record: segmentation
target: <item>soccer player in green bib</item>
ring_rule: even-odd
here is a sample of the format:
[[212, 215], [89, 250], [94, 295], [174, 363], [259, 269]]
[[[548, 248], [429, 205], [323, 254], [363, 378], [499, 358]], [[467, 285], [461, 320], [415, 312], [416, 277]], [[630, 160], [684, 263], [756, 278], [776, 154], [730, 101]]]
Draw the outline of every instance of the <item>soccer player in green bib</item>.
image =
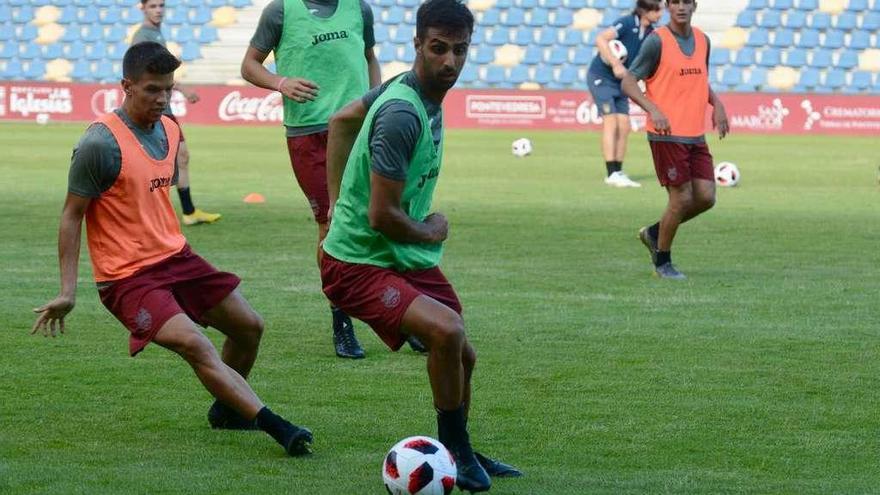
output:
[[329, 233], [324, 241], [321, 269], [324, 292], [333, 304], [368, 324], [392, 351], [399, 349], [411, 334], [424, 342], [428, 349], [428, 372], [437, 414], [439, 440], [450, 450], [457, 463], [459, 488], [473, 492], [487, 491], [491, 486], [490, 476], [520, 476], [518, 469], [473, 452], [466, 427], [471, 395], [471, 377], [477, 354], [466, 337], [461, 305], [453, 288], [438, 267], [449, 228], [445, 216], [430, 209], [442, 162], [443, 134], [441, 104], [448, 90], [453, 87], [467, 57], [474, 20], [470, 10], [458, 0], [429, 0], [417, 10], [414, 67], [334, 114], [330, 122], [327, 172], [332, 215]]
[[[294, 174], [312, 209], [318, 228], [318, 246], [327, 234], [329, 203], [326, 180], [327, 127], [330, 115], [380, 83], [380, 68], [373, 51], [374, 41], [372, 9], [362, 0], [272, 0], [264, 9], [241, 66], [242, 77], [258, 87], [279, 91], [283, 95], [284, 117], [289, 155]], [[331, 307], [335, 353], [340, 357], [358, 359], [366, 356], [355, 336], [350, 318], [341, 310]], [[271, 73], [262, 64], [273, 50], [278, 74]], [[320, 264], [321, 251], [319, 246], [316, 253]]]

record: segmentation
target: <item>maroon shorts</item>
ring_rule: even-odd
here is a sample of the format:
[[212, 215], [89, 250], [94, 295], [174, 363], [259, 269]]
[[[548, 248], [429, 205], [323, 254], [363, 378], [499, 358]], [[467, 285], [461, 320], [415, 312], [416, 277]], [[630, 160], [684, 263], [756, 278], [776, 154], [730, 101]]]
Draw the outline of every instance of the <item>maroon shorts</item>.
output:
[[172, 114], [165, 114], [170, 118], [177, 124], [180, 131], [180, 142], [184, 142], [185, 141], [184, 132], [183, 134], [182, 126], [176, 117]]
[[195, 322], [204, 326], [202, 316], [221, 302], [239, 285], [240, 279], [234, 274], [219, 271], [195, 253], [186, 245], [180, 252], [151, 266], [142, 269], [130, 276], [113, 282], [108, 286], [99, 288], [99, 295], [103, 304], [130, 332], [129, 349], [132, 356], [143, 350], [165, 323], [173, 316], [184, 313]]
[[658, 180], [662, 186], [677, 186], [687, 183], [694, 179], [714, 180], [713, 158], [706, 143], [688, 144], [660, 141], [649, 141]]
[[327, 189], [326, 166], [326, 157], [328, 132], [324, 131], [307, 135], [286, 138], [291, 164], [296, 178], [311, 207], [316, 222], [323, 224], [328, 222], [329, 197]]
[[368, 324], [387, 346], [394, 350], [398, 350], [406, 340], [406, 335], [401, 332], [401, 325], [404, 314], [412, 302], [421, 294], [432, 298], [461, 314], [462, 310], [459, 300], [454, 290], [439, 268], [401, 272], [366, 264], [354, 264], [341, 261], [324, 252], [321, 264], [321, 275], [324, 293], [332, 303], [350, 315]]

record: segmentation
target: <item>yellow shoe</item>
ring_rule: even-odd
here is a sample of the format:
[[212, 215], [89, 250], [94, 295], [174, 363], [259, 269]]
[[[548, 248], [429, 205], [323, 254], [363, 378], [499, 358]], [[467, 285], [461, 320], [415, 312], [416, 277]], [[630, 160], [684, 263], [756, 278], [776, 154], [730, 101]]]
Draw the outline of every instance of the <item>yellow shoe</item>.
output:
[[212, 223], [216, 221], [221, 218], [221, 214], [213, 213], [208, 213], [203, 211], [199, 209], [195, 209], [192, 214], [186, 215], [185, 213], [183, 216], [183, 223], [186, 225], [194, 225], [202, 223]]

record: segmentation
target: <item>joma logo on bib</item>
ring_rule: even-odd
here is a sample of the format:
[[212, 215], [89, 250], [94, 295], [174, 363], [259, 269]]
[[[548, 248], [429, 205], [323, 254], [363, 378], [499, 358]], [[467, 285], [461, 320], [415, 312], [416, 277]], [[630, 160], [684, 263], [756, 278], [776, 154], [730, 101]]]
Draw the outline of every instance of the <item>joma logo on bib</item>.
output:
[[336, 32], [322, 33], [317, 35], [313, 35], [313, 39], [312, 46], [328, 41], [348, 38], [349, 36], [346, 31], [340, 31]]

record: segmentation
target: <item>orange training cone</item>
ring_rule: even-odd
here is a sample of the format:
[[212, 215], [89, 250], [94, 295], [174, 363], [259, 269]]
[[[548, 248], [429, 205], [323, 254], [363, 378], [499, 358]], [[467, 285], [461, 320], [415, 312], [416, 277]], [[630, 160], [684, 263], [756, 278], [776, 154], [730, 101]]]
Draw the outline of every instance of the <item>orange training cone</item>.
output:
[[243, 199], [244, 202], [253, 204], [258, 203], [265, 203], [265, 198], [262, 194], [258, 193], [251, 193], [246, 195]]

